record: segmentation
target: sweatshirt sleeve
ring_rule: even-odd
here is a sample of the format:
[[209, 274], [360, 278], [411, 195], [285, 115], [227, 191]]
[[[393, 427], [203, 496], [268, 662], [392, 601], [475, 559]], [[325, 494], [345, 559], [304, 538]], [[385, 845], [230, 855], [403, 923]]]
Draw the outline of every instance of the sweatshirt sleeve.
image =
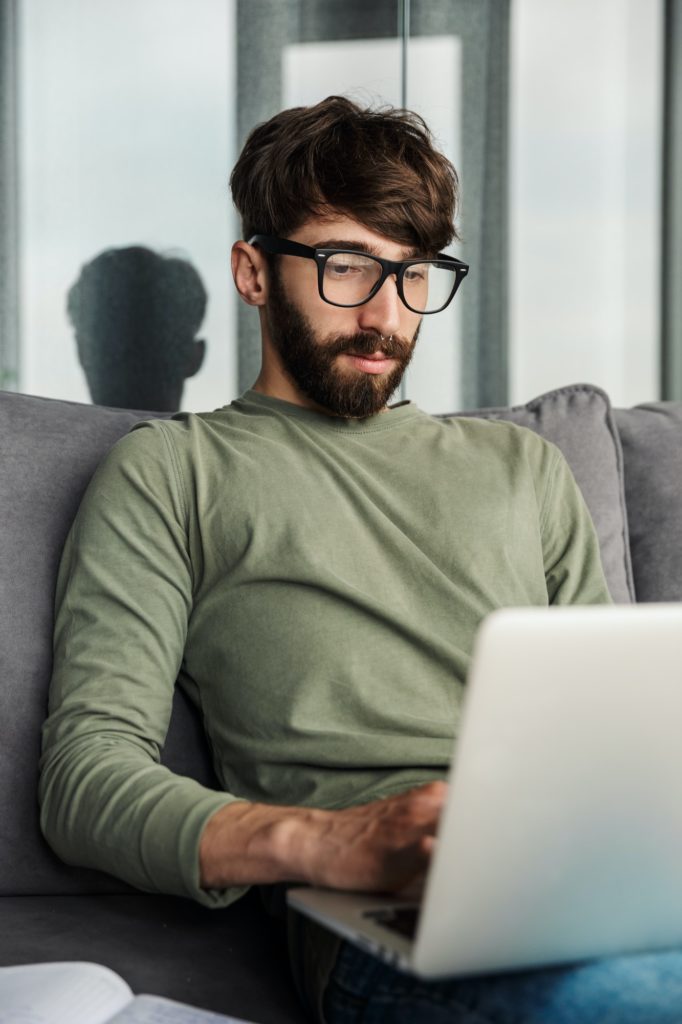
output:
[[48, 718], [44, 726], [40, 784], [41, 822], [44, 834], [56, 853], [66, 862], [104, 870], [144, 890], [189, 896], [209, 906], [226, 905], [246, 891], [241, 887], [215, 892], [199, 888], [198, 844], [204, 825], [213, 813], [234, 798], [177, 775], [159, 763], [171, 713], [173, 689], [182, 661], [192, 598], [192, 566], [188, 551], [186, 502], [167, 427], [158, 422], [134, 431], [117, 444], [92, 479], [73, 525], [64, 550], [57, 583], [53, 673]]
[[610, 604], [611, 600], [602, 565], [598, 537], [587, 506], [569, 466], [561, 452], [553, 445], [546, 443], [546, 455], [551, 461], [545, 476], [545, 485], [540, 517], [546, 583], [549, 603], [555, 605], [578, 604]]

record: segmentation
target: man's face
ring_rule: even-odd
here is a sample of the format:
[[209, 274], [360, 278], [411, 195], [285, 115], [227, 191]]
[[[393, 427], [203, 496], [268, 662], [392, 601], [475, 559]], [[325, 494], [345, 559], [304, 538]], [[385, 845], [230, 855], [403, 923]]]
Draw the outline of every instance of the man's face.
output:
[[[268, 331], [273, 353], [298, 403], [343, 417], [364, 418], [383, 410], [399, 384], [413, 353], [421, 318], [403, 305], [397, 293], [395, 279], [389, 278], [369, 303], [353, 308], [336, 307], [325, 302], [319, 296], [315, 261], [291, 256], [279, 256], [275, 272], [270, 277], [267, 309]], [[313, 219], [288, 237], [311, 247], [356, 249], [398, 261], [414, 254], [407, 248], [371, 231], [349, 218]]]

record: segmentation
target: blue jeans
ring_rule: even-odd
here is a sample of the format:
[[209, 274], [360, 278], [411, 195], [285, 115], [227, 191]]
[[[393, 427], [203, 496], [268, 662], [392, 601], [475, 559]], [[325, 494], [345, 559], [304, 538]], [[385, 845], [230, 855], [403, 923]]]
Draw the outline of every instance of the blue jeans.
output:
[[343, 942], [324, 995], [323, 1005], [326, 1024], [497, 1024], [682, 1024], [682, 950], [625, 956], [518, 973], [430, 982], [399, 972], [351, 944]]

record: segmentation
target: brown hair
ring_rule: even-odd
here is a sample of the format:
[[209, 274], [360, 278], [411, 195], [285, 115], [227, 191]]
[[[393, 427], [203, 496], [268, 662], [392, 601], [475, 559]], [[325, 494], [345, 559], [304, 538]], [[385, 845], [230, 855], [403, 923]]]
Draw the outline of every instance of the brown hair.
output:
[[420, 254], [431, 255], [445, 247], [457, 235], [454, 223], [459, 191], [457, 173], [448, 159], [434, 147], [431, 134], [422, 118], [412, 112], [395, 108], [363, 109], [345, 97], [332, 96], [313, 106], [288, 109], [252, 129], [229, 180], [234, 202], [240, 214], [246, 240], [256, 233], [285, 237], [312, 217], [339, 211], [392, 240], [415, 248]]

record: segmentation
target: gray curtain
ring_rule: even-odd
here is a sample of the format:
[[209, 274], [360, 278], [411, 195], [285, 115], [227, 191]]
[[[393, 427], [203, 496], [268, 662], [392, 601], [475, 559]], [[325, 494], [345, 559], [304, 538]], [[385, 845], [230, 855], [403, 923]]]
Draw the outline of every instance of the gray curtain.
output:
[[19, 0], [0, 0], [0, 389], [15, 390], [18, 382], [18, 163], [17, 152], [17, 7]]
[[[507, 346], [508, 296], [507, 280], [508, 70], [509, 0], [411, 0], [410, 35], [458, 35], [463, 41], [463, 126], [461, 175], [464, 183], [461, 226], [472, 271], [461, 296], [464, 336], [461, 374], [463, 407], [505, 404], [508, 392]], [[281, 110], [282, 49], [290, 43], [396, 37], [400, 4], [395, 0], [343, 0], [238, 0], [237, 117], [239, 147], [252, 127]], [[258, 326], [247, 309], [239, 309], [239, 388], [243, 390], [254, 382], [260, 363]]]
[[682, 401], [682, 4], [677, 0], [667, 0], [665, 7], [665, 52], [663, 185], [662, 252], [662, 369], [661, 392], [663, 399]]

